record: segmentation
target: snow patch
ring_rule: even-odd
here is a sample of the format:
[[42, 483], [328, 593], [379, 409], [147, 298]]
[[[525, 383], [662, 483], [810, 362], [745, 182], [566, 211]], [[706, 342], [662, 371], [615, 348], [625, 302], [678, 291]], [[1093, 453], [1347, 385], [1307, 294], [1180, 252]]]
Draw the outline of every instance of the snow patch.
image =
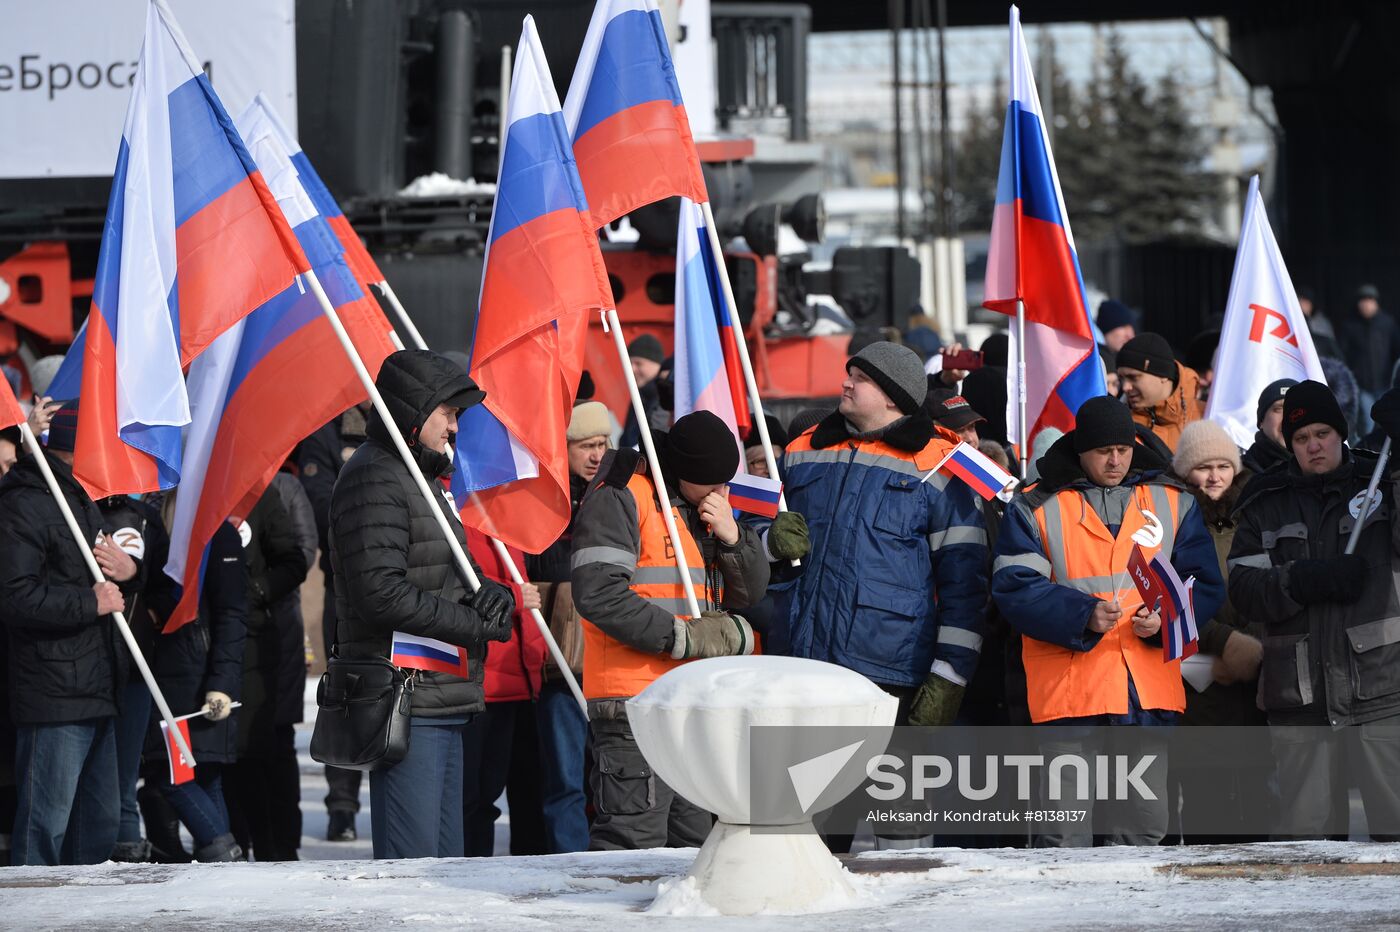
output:
[[422, 198], [479, 194], [494, 194], [497, 185], [490, 183], [478, 183], [473, 179], [461, 180], [452, 178], [441, 172], [435, 172], [415, 178], [409, 185], [399, 191], [399, 195], [405, 197], [418, 197]]

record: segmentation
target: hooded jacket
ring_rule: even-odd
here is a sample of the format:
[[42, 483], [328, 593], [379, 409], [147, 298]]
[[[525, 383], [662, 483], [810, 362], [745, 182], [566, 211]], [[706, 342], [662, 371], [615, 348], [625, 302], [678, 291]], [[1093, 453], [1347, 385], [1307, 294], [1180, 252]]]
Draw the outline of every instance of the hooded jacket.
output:
[[[417, 435], [437, 406], [453, 398], [465, 405], [477, 403], [484, 396], [455, 363], [429, 351], [399, 351], [387, 358], [375, 382], [394, 421], [386, 425], [375, 411], [368, 420], [366, 442], [351, 456], [339, 474], [332, 493], [328, 516], [332, 567], [336, 579], [336, 651], [343, 658], [389, 657], [395, 630], [436, 639], [467, 648], [469, 679], [433, 671], [419, 671], [412, 704], [414, 717], [445, 718], [472, 714], [485, 708], [482, 687], [486, 640], [507, 638], [509, 631], [488, 627], [474, 610], [462, 602], [469, 592], [430, 508], [439, 508], [465, 552], [467, 545], [459, 516], [440, 480], [451, 473], [449, 455], [422, 446]], [[431, 504], [425, 501], [391, 441], [391, 429], [403, 436], [430, 486], [442, 496]]]
[[1294, 600], [1289, 589], [1290, 564], [1299, 559], [1330, 559], [1342, 554], [1375, 463], [1374, 455], [1344, 448], [1343, 461], [1336, 470], [1321, 476], [1303, 474], [1296, 464], [1256, 477], [1245, 489], [1238, 508], [1239, 523], [1228, 559], [1230, 599], [1238, 610], [1265, 625], [1259, 697], [1273, 723], [1348, 725], [1392, 717], [1400, 712], [1400, 604], [1394, 580], [1400, 568], [1400, 522], [1394, 521], [1395, 475], [1379, 486], [1382, 501], [1367, 514], [1355, 552], [1366, 559], [1370, 570], [1355, 601], [1303, 604]]
[[[8, 634], [10, 715], [16, 725], [66, 723], [115, 715], [117, 695], [125, 679], [125, 650], [117, 648], [118, 635], [111, 617], [97, 614], [97, 599], [86, 563], [46, 485], [35, 458], [25, 456], [0, 481], [0, 597], [0, 618]], [[72, 474], [71, 467], [52, 456], [48, 461], [87, 542], [95, 541], [99, 531], [111, 533], [98, 508]], [[119, 585], [128, 603], [144, 582], [144, 561], [139, 561], [136, 577]]]
[[1143, 411], [1133, 410], [1133, 418], [1136, 423], [1147, 427], [1174, 452], [1185, 425], [1204, 416], [1204, 407], [1197, 397], [1199, 377], [1196, 371], [1177, 362], [1177, 383], [1167, 398], [1151, 408]]
[[907, 688], [924, 682], [936, 665], [944, 678], [970, 682], [980, 656], [987, 604], [988, 543], [978, 498], [965, 483], [944, 473], [929, 474], [957, 443], [956, 436], [937, 427], [923, 410], [891, 424], [877, 439], [854, 437], [837, 411], [790, 443], [786, 453], [788, 506], [807, 517], [812, 548], [797, 577], [777, 587], [775, 615], [789, 632], [791, 654], [846, 666], [880, 684]]

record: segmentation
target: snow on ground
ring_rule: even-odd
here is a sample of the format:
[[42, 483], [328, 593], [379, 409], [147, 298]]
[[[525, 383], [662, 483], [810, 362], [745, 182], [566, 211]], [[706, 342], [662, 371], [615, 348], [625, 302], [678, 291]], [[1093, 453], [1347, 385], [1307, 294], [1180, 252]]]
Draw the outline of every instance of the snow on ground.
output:
[[[933, 849], [866, 851], [846, 861], [858, 893], [853, 908], [812, 916], [717, 917], [682, 878], [695, 855], [694, 849], [588, 853], [547, 857], [373, 862], [370, 857], [367, 779], [362, 785], [359, 842], [325, 842], [324, 777], [306, 752], [314, 710], [314, 679], [308, 686], [308, 723], [297, 731], [302, 761], [303, 861], [289, 864], [105, 865], [77, 868], [7, 868], [0, 871], [0, 928], [7, 930], [231, 929], [355, 930], [480, 928], [633, 930], [850, 930], [872, 932], [920, 927], [943, 930], [1098, 928], [1249, 929], [1286, 926], [1350, 929], [1400, 928], [1400, 845], [1328, 842], [1201, 847], [1107, 848], [1058, 851]], [[497, 851], [508, 846], [508, 820], [498, 823]], [[662, 888], [668, 891], [663, 915], [648, 910]]]
[[1302, 843], [1200, 848], [969, 851], [954, 849], [870, 852], [848, 861], [861, 895], [856, 909], [822, 915], [715, 918], [702, 908], [680, 918], [647, 913], [659, 885], [684, 873], [695, 851], [603, 852], [545, 857], [464, 860], [165, 866], [104, 865], [86, 868], [13, 868], [0, 873], [0, 908], [7, 929], [55, 928], [81, 930], [146, 928], [213, 929], [244, 927], [369, 930], [387, 927], [423, 929], [462, 927], [525, 929], [555, 927], [623, 932], [631, 929], [838, 930], [1020, 928], [1131, 928], [1147, 925], [1194, 930], [1272, 927], [1374, 928], [1400, 925], [1400, 845]]

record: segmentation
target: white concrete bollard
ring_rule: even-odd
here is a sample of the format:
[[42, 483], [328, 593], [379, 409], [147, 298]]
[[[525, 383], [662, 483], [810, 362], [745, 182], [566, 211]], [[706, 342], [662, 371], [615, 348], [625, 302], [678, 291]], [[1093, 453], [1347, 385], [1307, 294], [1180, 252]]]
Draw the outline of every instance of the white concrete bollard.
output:
[[[750, 726], [860, 726], [871, 731], [859, 750], [862, 760], [884, 752], [899, 703], [855, 671], [822, 662], [788, 657], [753, 656], [720, 658], [688, 663], [670, 671], [625, 705], [637, 744], [658, 777], [691, 802], [719, 818], [687, 875], [704, 903], [723, 914], [798, 913], [849, 905], [855, 892], [848, 875], [813, 830], [809, 814], [791, 793], [792, 803], [752, 812], [750, 778]], [[828, 805], [855, 790], [865, 778], [864, 768], [843, 770], [819, 795]], [[803, 755], [796, 746], [783, 748], [784, 732], [765, 732], [762, 753], [787, 764], [799, 764]], [[782, 832], [753, 832], [756, 818], [762, 826], [784, 826]]]

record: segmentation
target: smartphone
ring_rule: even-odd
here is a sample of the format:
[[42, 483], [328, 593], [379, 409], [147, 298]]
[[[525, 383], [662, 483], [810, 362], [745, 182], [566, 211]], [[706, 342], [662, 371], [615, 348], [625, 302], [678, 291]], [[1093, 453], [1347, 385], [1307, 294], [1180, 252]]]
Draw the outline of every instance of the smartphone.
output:
[[943, 356], [942, 370], [946, 371], [951, 370], [959, 370], [972, 371], [982, 368], [984, 364], [982, 352], [966, 350]]

